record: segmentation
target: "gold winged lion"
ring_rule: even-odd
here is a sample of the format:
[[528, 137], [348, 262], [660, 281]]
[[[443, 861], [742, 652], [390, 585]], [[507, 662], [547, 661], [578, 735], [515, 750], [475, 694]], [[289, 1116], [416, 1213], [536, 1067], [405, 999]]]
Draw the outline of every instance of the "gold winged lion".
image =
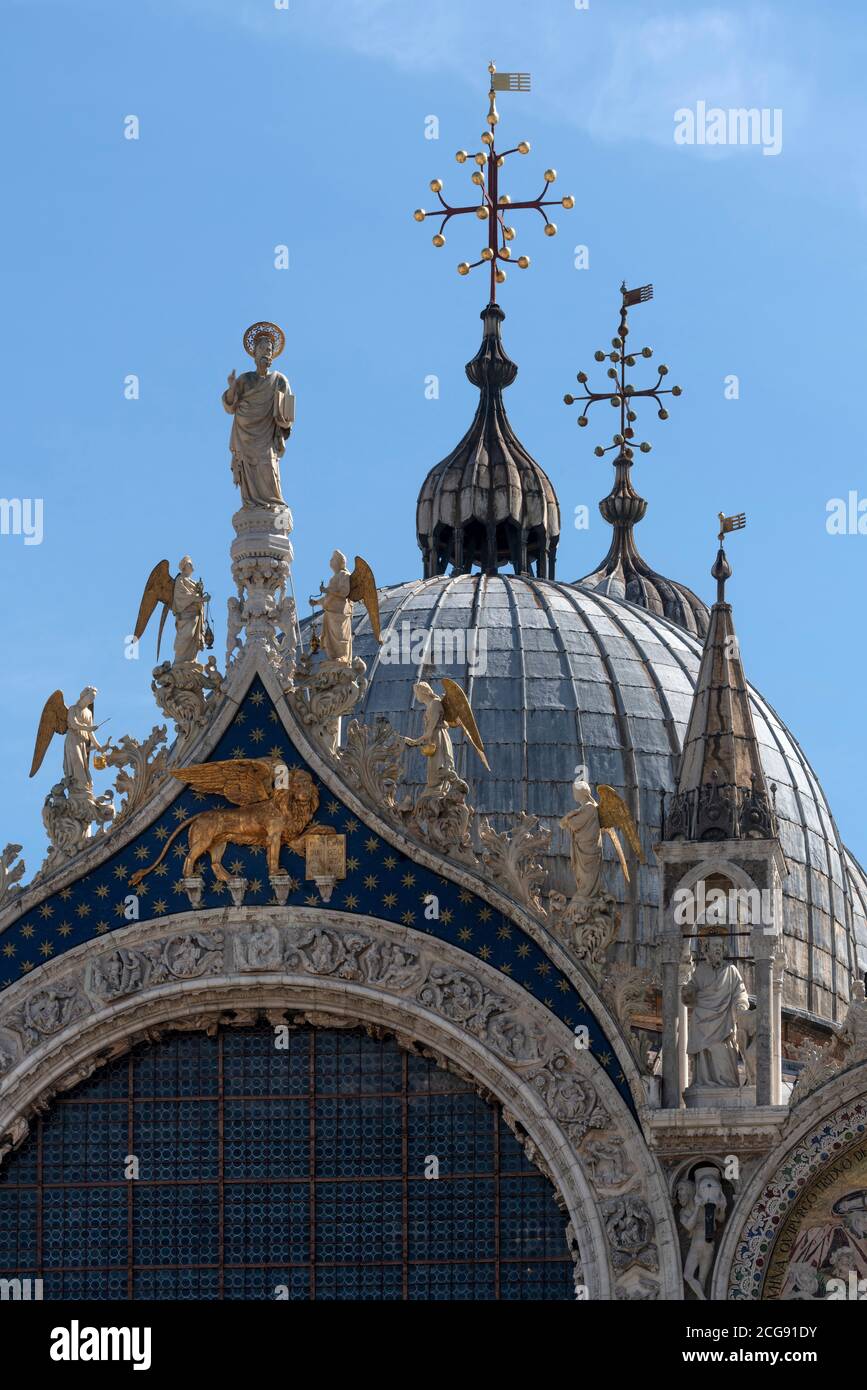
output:
[[199, 859], [209, 853], [214, 876], [223, 883], [231, 880], [221, 861], [228, 844], [265, 847], [269, 876], [279, 875], [281, 846], [286, 845], [296, 854], [304, 855], [308, 835], [335, 833], [331, 827], [315, 825], [313, 819], [319, 806], [319, 793], [309, 772], [302, 769], [288, 769], [284, 763], [267, 759], [234, 759], [193, 765], [173, 770], [170, 774], [198, 792], [220, 794], [236, 806], [202, 811], [182, 822], [166, 841], [154, 863], [131, 876], [131, 885], [137, 885], [161, 863], [172, 843], [185, 829], [189, 828], [188, 850], [183, 867], [183, 877], [194, 877]]

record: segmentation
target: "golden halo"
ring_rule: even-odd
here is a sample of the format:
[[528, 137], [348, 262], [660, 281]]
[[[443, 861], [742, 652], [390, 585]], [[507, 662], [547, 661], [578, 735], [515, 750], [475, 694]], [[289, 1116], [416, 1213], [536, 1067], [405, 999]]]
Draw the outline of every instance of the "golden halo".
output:
[[267, 321], [258, 321], [248, 327], [245, 331], [243, 337], [243, 346], [248, 355], [254, 356], [256, 340], [264, 335], [271, 338], [273, 345], [273, 355], [275, 359], [281, 354], [285, 346], [285, 336], [282, 330], [274, 323]]

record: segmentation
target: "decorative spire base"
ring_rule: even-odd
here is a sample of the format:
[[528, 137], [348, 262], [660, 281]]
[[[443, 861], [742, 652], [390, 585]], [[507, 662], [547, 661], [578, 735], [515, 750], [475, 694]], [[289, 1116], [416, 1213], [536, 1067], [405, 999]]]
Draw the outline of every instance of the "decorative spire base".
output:
[[631, 481], [632, 459], [621, 453], [614, 459], [615, 479], [611, 492], [599, 502], [599, 512], [614, 529], [608, 552], [596, 569], [576, 582], [597, 592], [624, 599], [672, 622], [701, 639], [705, 638], [708, 627], [708, 610], [702, 600], [685, 585], [661, 575], [640, 555], [632, 529], [645, 517], [648, 504], [635, 490]]
[[294, 667], [298, 640], [298, 624], [295, 601], [291, 591], [291, 568], [293, 549], [289, 536], [294, 526], [290, 507], [261, 507], [245, 505], [232, 517], [236, 537], [231, 546], [232, 573], [237, 589], [237, 598], [229, 598], [227, 633], [227, 672], [233, 661], [236, 648], [256, 647], [263, 651], [281, 678], [288, 679]]

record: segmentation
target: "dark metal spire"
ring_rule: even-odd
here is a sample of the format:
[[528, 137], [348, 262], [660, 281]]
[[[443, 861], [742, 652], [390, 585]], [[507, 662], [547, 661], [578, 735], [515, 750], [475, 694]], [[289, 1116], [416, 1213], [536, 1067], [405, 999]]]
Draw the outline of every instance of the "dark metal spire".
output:
[[[683, 393], [679, 386], [665, 388], [662, 384], [669, 370], [663, 363], [657, 369], [657, 383], [639, 390], [628, 379], [628, 370], [636, 365], [636, 358], [651, 359], [654, 350], [647, 346], [635, 351], [627, 350], [629, 308], [653, 298], [652, 284], [630, 290], [622, 283], [620, 317], [610, 353], [600, 349], [594, 354], [597, 362], [611, 361], [607, 374], [612, 383], [610, 391], [591, 391], [585, 371], [576, 376], [585, 393], [578, 397], [568, 394], [563, 398], [568, 406], [578, 401], [582, 406], [577, 425], [587, 426], [589, 408], [603, 400], [619, 411], [619, 427], [608, 446], [597, 445], [594, 451], [598, 458], [614, 451], [615, 480], [611, 491], [599, 504], [601, 514], [615, 530], [608, 553], [595, 570], [577, 582], [592, 589], [626, 599], [676, 623], [701, 638], [707, 633], [708, 609], [690, 589], [657, 573], [639, 554], [632, 529], [646, 514], [647, 503], [635, 490], [630, 478], [634, 455], [636, 408], [639, 400], [654, 400], [660, 420], [669, 418], [661, 398], [666, 395], [678, 396]], [[651, 443], [643, 441], [637, 445], [641, 453], [650, 453]]]
[[534, 571], [538, 577], [553, 579], [560, 528], [559, 504], [551, 481], [513, 433], [501, 392], [513, 382], [519, 370], [503, 348], [499, 328], [505, 316], [500, 306], [490, 303], [480, 316], [484, 325], [481, 347], [465, 368], [468, 378], [481, 392], [473, 423], [456, 448], [430, 471], [420, 490], [417, 506], [417, 538], [424, 557], [425, 578], [444, 573], [450, 565], [455, 573], [468, 573], [475, 565], [490, 574], [509, 563], [518, 574]]

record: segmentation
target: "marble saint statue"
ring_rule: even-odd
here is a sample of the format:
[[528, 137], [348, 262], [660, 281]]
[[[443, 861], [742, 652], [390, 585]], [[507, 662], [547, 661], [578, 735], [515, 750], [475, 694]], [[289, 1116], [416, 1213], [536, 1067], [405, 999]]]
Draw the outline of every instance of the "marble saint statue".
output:
[[687, 1006], [689, 1019], [687, 1053], [693, 1057], [692, 1085], [708, 1087], [736, 1087], [740, 1085], [736, 1039], [738, 1014], [749, 1009], [749, 1000], [742, 976], [736, 966], [724, 960], [725, 943], [721, 936], [711, 936], [707, 941], [705, 958], [698, 962], [691, 977], [682, 987], [682, 1001]]
[[602, 888], [602, 872], [603, 854], [599, 807], [586, 780], [578, 779], [573, 784], [573, 795], [577, 809], [568, 812], [560, 821], [560, 825], [570, 835], [570, 857], [576, 887], [575, 898], [580, 901], [591, 901], [600, 895]]
[[272, 362], [282, 352], [285, 341], [283, 333], [275, 324], [262, 322], [250, 326], [244, 334], [244, 348], [255, 361], [255, 369], [236, 376], [233, 369], [228, 378], [228, 386], [222, 397], [224, 409], [233, 416], [230, 444], [233, 478], [241, 493], [243, 507], [285, 508], [280, 479], [280, 461], [294, 421], [294, 400], [287, 378], [279, 372], [270, 370]]
[[329, 660], [349, 664], [352, 659], [352, 622], [353, 604], [350, 598], [351, 577], [347, 567], [347, 557], [340, 551], [335, 549], [330, 560], [332, 576], [327, 585], [321, 586], [321, 595], [309, 597], [311, 605], [322, 605], [322, 628], [321, 643]]

